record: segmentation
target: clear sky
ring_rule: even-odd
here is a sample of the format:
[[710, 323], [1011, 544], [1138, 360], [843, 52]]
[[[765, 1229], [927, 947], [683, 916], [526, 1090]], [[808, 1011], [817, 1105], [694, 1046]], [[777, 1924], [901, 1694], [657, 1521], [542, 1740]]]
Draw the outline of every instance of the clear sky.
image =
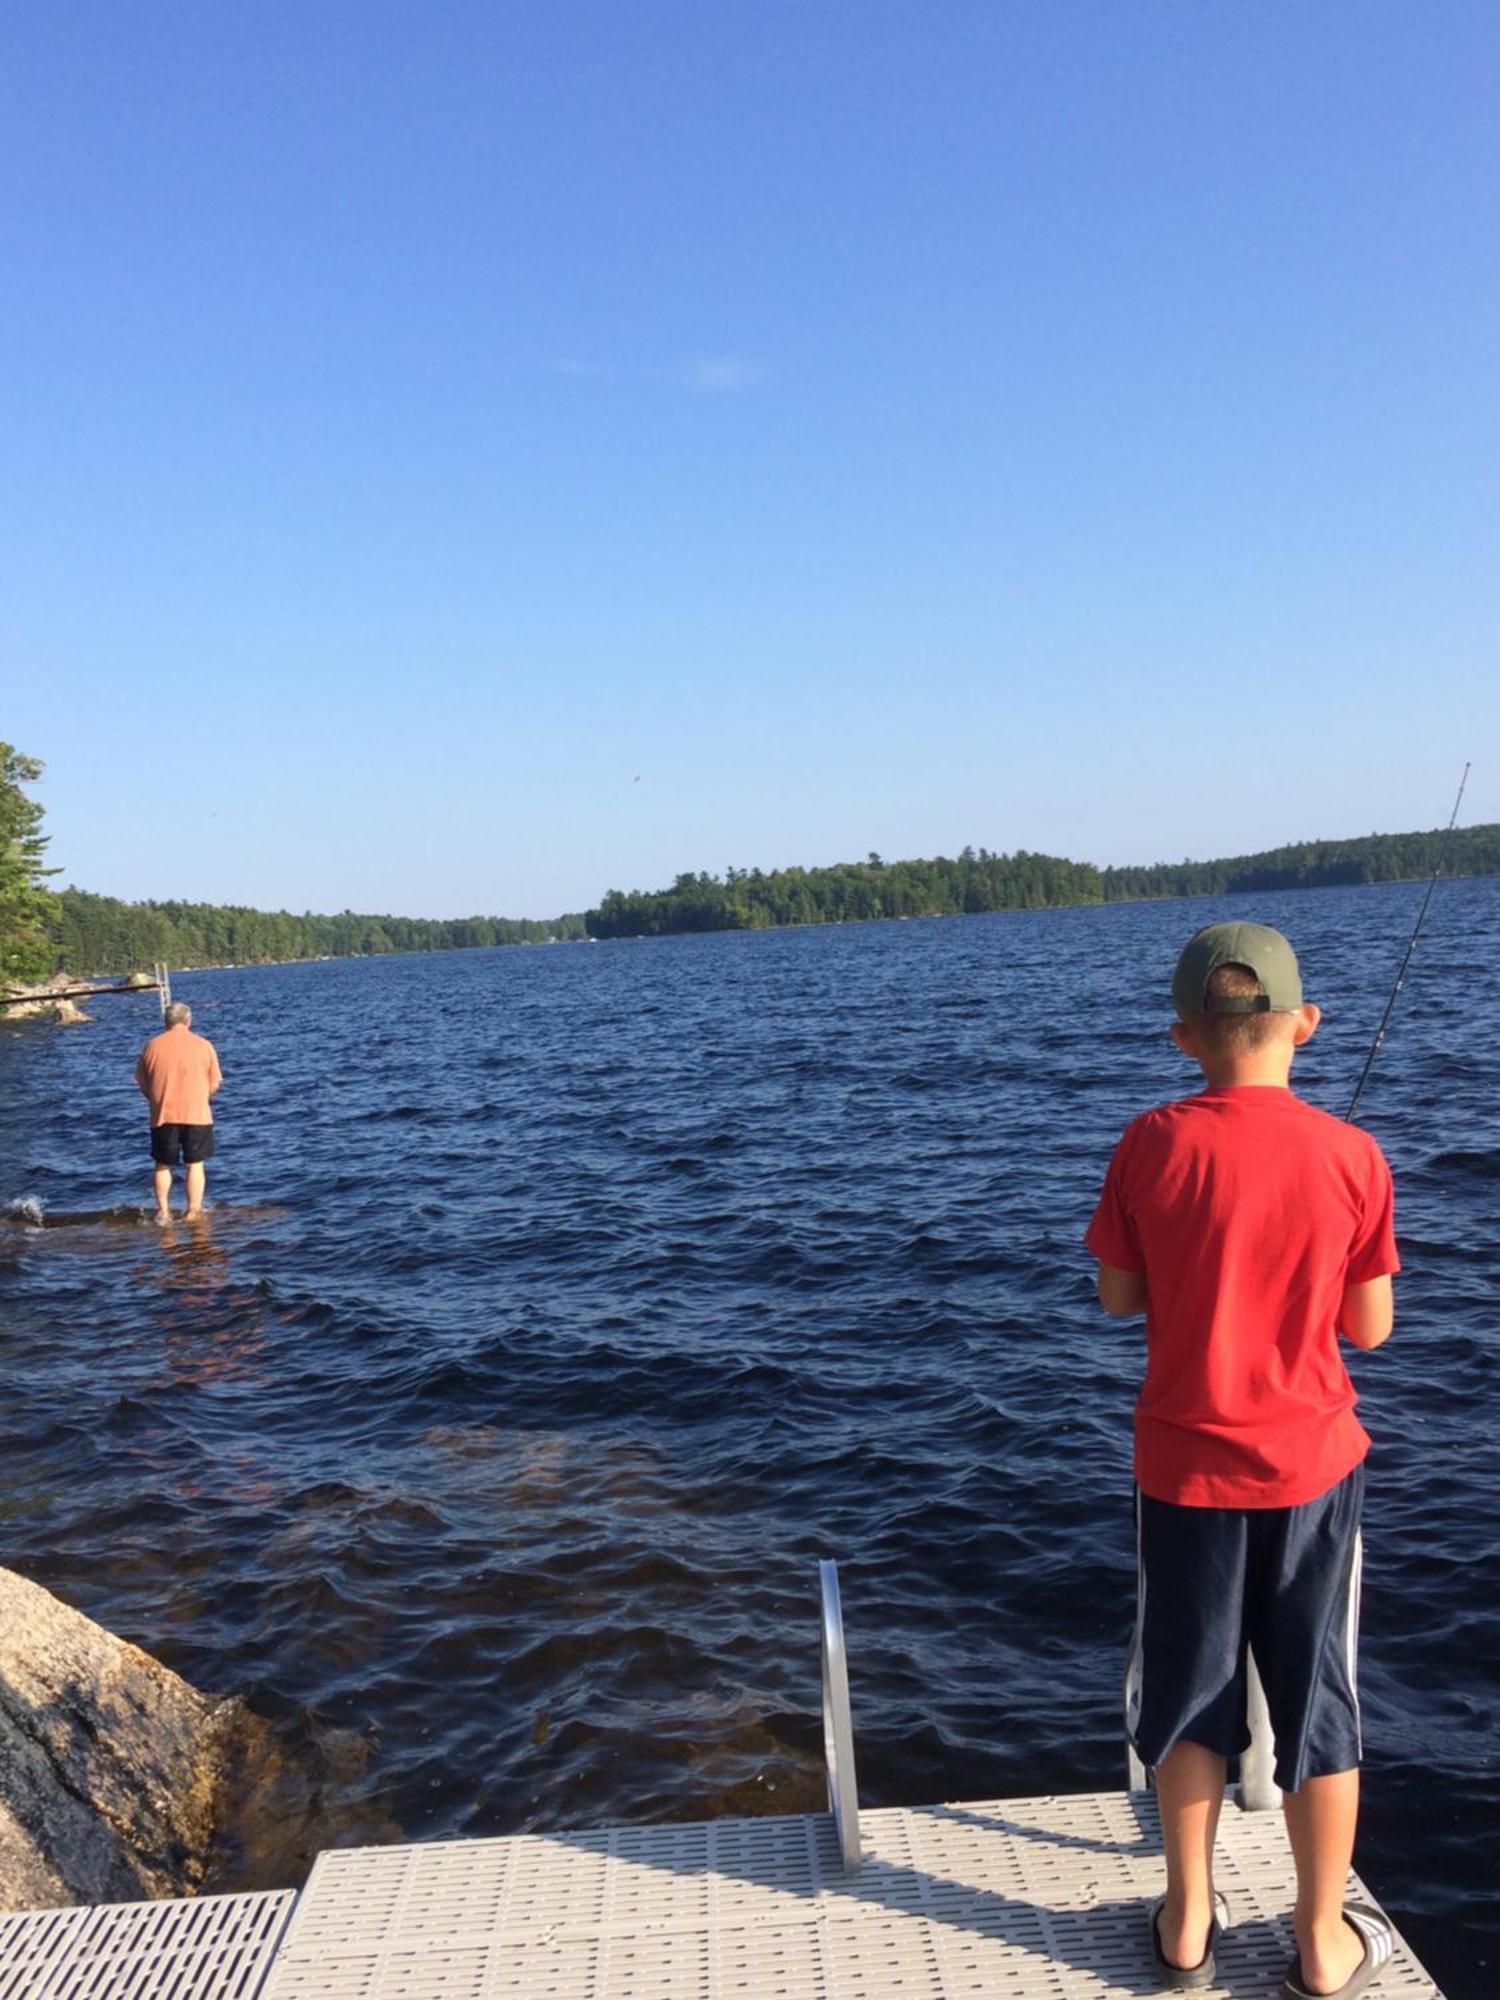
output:
[[54, 0], [6, 8], [0, 95], [0, 734], [49, 765], [41, 795], [64, 879], [107, 893], [427, 914], [550, 914], [689, 870], [1024, 846], [1108, 863], [1240, 852], [1286, 840], [1442, 824], [1465, 757], [1475, 762], [1464, 820], [1500, 819], [1497, 488], [1500, 484], [1500, 8], [1485, 0], [401, 0]]

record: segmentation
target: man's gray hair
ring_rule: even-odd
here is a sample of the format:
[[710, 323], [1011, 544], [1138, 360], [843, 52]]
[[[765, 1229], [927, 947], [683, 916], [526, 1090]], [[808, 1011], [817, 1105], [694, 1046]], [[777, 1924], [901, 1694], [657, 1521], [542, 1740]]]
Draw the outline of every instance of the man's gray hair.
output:
[[164, 1019], [167, 1026], [191, 1025], [191, 1010], [186, 1004], [179, 1001], [169, 1003], [164, 1010]]

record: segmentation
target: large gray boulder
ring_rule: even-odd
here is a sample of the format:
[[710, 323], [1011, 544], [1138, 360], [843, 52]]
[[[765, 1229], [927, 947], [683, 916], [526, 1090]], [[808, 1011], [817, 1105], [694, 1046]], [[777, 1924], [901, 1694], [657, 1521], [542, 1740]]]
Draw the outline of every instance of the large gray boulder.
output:
[[210, 1700], [140, 1649], [115, 1637], [20, 1575], [0, 1568], [0, 1909], [33, 1909], [61, 1904], [191, 1894], [201, 1885], [211, 1859], [216, 1814], [228, 1771], [242, 1758], [247, 1720], [239, 1702]]

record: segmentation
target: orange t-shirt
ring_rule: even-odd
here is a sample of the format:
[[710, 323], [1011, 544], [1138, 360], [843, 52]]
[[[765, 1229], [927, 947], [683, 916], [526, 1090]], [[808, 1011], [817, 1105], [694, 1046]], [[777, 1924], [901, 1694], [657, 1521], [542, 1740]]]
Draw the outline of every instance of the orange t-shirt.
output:
[[151, 1039], [144, 1047], [135, 1072], [135, 1080], [150, 1102], [152, 1127], [165, 1124], [210, 1125], [213, 1121], [208, 1098], [223, 1080], [214, 1045], [179, 1022]]

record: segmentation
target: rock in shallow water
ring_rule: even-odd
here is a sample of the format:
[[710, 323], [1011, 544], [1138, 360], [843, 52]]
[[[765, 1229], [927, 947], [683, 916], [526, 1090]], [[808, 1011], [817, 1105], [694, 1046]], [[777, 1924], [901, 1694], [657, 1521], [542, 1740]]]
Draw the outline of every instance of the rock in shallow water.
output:
[[0, 1910], [192, 1893], [201, 1885], [211, 1859], [217, 1804], [229, 1770], [242, 1758], [248, 1720], [238, 1700], [210, 1700], [137, 1647], [116, 1638], [36, 1585], [10, 1571], [0, 1570]]

